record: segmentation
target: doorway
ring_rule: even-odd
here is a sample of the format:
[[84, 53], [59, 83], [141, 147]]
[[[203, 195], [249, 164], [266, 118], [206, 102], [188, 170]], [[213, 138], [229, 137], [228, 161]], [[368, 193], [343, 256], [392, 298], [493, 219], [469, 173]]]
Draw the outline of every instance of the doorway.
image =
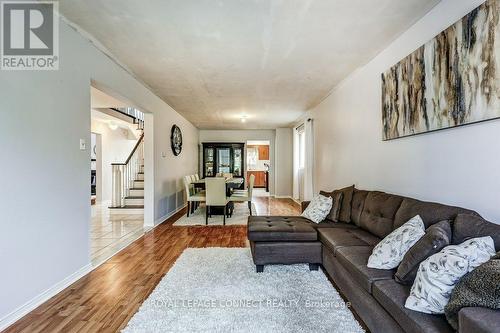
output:
[[144, 114], [126, 102], [116, 98], [96, 88], [91, 87], [91, 108], [90, 112], [92, 137], [91, 156], [91, 206], [90, 237], [90, 251], [91, 263], [95, 266], [100, 264], [143, 235], [151, 226], [145, 223], [146, 161], [146, 150], [144, 146], [145, 120]]
[[270, 141], [266, 140], [249, 140], [246, 147], [247, 161], [247, 169], [246, 174], [247, 182], [251, 175], [254, 175], [255, 179], [254, 184], [254, 196], [262, 196], [266, 197], [269, 196], [269, 188], [270, 182], [269, 178], [270, 158]]

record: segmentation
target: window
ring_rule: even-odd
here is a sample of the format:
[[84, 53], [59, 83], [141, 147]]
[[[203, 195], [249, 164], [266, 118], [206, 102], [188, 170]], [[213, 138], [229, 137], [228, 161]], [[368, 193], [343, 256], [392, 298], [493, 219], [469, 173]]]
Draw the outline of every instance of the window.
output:
[[298, 133], [298, 154], [299, 152], [298, 161], [298, 165], [299, 169], [304, 169], [305, 165], [305, 132], [303, 126], [301, 126], [301, 127], [297, 129]]

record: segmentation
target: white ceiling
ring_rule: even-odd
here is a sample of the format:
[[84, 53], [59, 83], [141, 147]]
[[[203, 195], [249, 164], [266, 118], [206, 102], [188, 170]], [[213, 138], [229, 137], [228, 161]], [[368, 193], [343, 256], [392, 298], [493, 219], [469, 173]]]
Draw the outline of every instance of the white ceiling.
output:
[[[361, 65], [365, 64], [400, 34], [437, 4], [439, 0], [199, 0], [60, 0], [60, 10], [65, 17], [89, 33], [107, 48], [117, 59], [129, 68], [159, 96], [199, 128], [210, 129], [264, 128], [269, 129], [289, 125], [302, 115], [304, 111], [320, 102], [336, 84]], [[240, 122], [241, 115], [248, 117], [245, 123]]]

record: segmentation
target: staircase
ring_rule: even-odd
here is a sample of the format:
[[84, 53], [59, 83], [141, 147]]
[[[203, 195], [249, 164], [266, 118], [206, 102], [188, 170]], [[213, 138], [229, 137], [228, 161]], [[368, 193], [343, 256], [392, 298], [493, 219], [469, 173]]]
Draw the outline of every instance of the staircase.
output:
[[144, 134], [142, 134], [134, 148], [125, 163], [112, 163], [112, 200], [110, 208], [110, 214], [144, 214]]

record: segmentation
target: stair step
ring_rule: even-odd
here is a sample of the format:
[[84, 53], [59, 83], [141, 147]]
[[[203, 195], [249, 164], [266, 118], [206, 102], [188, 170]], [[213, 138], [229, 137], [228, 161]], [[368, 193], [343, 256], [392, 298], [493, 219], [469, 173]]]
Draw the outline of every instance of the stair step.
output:
[[110, 209], [139, 209], [144, 208], [144, 205], [126, 205], [123, 207], [110, 207]]
[[126, 197], [124, 201], [126, 206], [135, 206], [144, 205], [144, 198], [142, 197]]
[[129, 191], [129, 196], [132, 197], [139, 197], [143, 198], [144, 196], [144, 189], [140, 189], [132, 188]]
[[133, 183], [133, 188], [136, 189], [144, 189], [144, 181], [142, 180], [135, 180]]
[[116, 207], [111, 208], [110, 206], [109, 210], [110, 214], [144, 214], [144, 205], [126, 205], [123, 207]]

